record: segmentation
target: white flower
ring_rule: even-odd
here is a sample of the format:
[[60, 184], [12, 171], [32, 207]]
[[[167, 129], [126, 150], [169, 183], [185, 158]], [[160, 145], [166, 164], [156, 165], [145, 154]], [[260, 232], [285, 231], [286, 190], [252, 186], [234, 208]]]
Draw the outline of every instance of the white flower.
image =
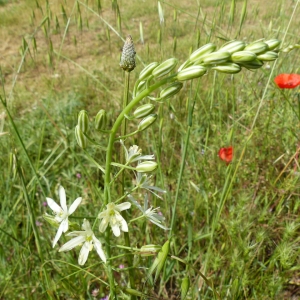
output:
[[128, 227], [127, 223], [120, 213], [122, 211], [130, 208], [131, 207], [131, 203], [129, 202], [125, 202], [116, 206], [114, 203], [110, 203], [106, 205], [106, 210], [100, 213], [99, 212], [98, 218], [102, 220], [99, 226], [99, 231], [103, 233], [106, 229], [109, 222], [115, 236], [120, 236], [120, 229], [124, 232], [128, 232]]
[[154, 224], [165, 230], [169, 230], [171, 228], [168, 228], [162, 224], [165, 220], [165, 217], [157, 212], [159, 209], [159, 207], [153, 209], [152, 207], [148, 208], [148, 196], [146, 193], [144, 203], [144, 208], [140, 205], [138, 201], [131, 195], [128, 195], [128, 197], [133, 204], [138, 208], [140, 209], [143, 214], [144, 217]]
[[59, 188], [59, 194], [60, 202], [61, 206], [58, 205], [54, 200], [50, 198], [46, 198], [48, 206], [50, 207], [55, 214], [55, 219], [57, 223], [60, 223], [60, 225], [53, 241], [53, 249], [61, 236], [63, 232], [67, 232], [68, 228], [68, 216], [72, 214], [74, 212], [81, 202], [82, 198], [80, 197], [75, 200], [69, 208], [68, 210], [66, 202], [66, 195], [65, 190], [61, 185]]
[[147, 174], [137, 172], [136, 179], [136, 185], [137, 187], [145, 189], [153, 194], [157, 197], [161, 199], [163, 198], [155, 192], [167, 193], [166, 192], [166, 191], [162, 189], [155, 186], [151, 185], [151, 181], [152, 175], [148, 176]]
[[91, 229], [89, 221], [88, 222], [85, 218], [83, 222], [82, 229], [85, 231], [75, 231], [68, 234], [66, 235], [69, 236], [75, 236], [75, 237], [65, 244], [59, 249], [59, 252], [68, 251], [79, 245], [83, 243], [79, 256], [78, 261], [79, 265], [84, 265], [87, 260], [90, 250], [91, 252], [94, 246], [98, 254], [102, 261], [106, 262], [106, 257], [102, 249], [102, 246], [100, 242], [95, 236], [92, 230]]
[[154, 155], [142, 155], [142, 149], [141, 149], [136, 145], [131, 146], [127, 151], [127, 149], [124, 145], [123, 141], [121, 140], [120, 139], [121, 144], [123, 147], [125, 151], [125, 159], [127, 164], [137, 161], [142, 160], [153, 160], [155, 159]]

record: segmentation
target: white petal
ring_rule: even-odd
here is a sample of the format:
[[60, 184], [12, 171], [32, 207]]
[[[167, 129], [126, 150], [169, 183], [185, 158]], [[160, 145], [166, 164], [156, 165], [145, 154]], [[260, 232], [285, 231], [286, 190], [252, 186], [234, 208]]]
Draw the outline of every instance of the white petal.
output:
[[106, 257], [103, 250], [102, 251], [102, 246], [99, 240], [94, 236], [93, 237], [94, 246], [98, 254], [102, 261], [106, 262]]
[[85, 241], [85, 236], [79, 235], [81, 236], [78, 236], [72, 239], [62, 246], [59, 250], [59, 252], [68, 251], [81, 244]]
[[61, 223], [60, 227], [61, 226], [62, 226], [62, 230], [64, 233], [68, 231], [68, 218], [65, 218]]
[[61, 236], [64, 228], [64, 224], [62, 222], [59, 227], [55, 237], [53, 241], [53, 248], [54, 248], [57, 242]]
[[52, 211], [56, 213], [60, 213], [62, 210], [62, 209], [54, 200], [50, 198], [46, 198], [48, 206], [52, 209]]
[[65, 190], [61, 185], [59, 188], [59, 193], [60, 203], [62, 208], [65, 212], [67, 211], [66, 196]]
[[79, 265], [84, 265], [88, 257], [89, 253], [89, 251], [90, 247], [89, 242], [85, 242], [82, 247], [79, 255], [78, 261]]
[[108, 218], [103, 218], [99, 226], [99, 231], [103, 233], [106, 229], [108, 224]]
[[129, 202], [125, 202], [123, 203], [122, 203], [118, 205], [116, 205], [116, 209], [119, 211], [122, 211], [130, 208], [131, 207], [131, 203]]
[[124, 218], [121, 222], [121, 230], [124, 232], [128, 232], [128, 226], [126, 221], [125, 220]]
[[90, 222], [88, 220], [84, 219], [83, 222], [82, 228], [86, 231], [91, 231], [91, 229]]
[[118, 225], [116, 224], [111, 224], [111, 227], [113, 232], [116, 237], [120, 236], [120, 229]]
[[73, 202], [68, 211], [68, 214], [71, 215], [77, 208], [81, 202], [82, 201], [82, 197], [77, 198], [74, 202]]
[[108, 213], [107, 210], [104, 211], [98, 214], [98, 218], [101, 219], [105, 217], [105, 215], [106, 217]]

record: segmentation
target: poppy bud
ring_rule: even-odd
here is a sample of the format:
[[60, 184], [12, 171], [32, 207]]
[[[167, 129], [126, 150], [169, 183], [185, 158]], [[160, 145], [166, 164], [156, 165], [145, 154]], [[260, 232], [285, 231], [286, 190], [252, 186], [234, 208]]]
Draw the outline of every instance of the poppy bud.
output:
[[177, 80], [182, 81], [190, 80], [196, 78], [203, 76], [206, 72], [207, 69], [205, 67], [201, 66], [192, 66], [180, 71], [177, 75]]
[[235, 52], [240, 51], [244, 49], [246, 45], [243, 41], [229, 41], [229, 42], [223, 45], [220, 49], [220, 51], [227, 51], [231, 54]]
[[257, 56], [254, 52], [248, 51], [240, 51], [233, 53], [231, 56], [231, 60], [236, 63], [239, 63], [252, 61], [256, 59], [257, 57]]
[[156, 78], [162, 77], [163, 76], [167, 74], [173, 70], [177, 64], [178, 63], [177, 59], [173, 58], [170, 58], [159, 65], [152, 71], [152, 75]]
[[214, 67], [212, 69], [217, 71], [220, 72], [229, 74], [233, 74], [237, 73], [241, 71], [241, 67], [237, 64], [233, 63], [223, 63], [225, 64], [221, 64]]
[[102, 109], [97, 113], [97, 114], [95, 118], [95, 129], [97, 130], [101, 130], [105, 128], [107, 123], [107, 118], [106, 111]]
[[144, 130], [150, 126], [154, 123], [157, 117], [157, 114], [150, 114], [141, 121], [138, 126], [138, 131], [142, 131]]
[[120, 67], [124, 69], [123, 70], [128, 72], [132, 71], [135, 67], [136, 66], [135, 59], [135, 55], [136, 53], [134, 47], [133, 41], [131, 36], [129, 35], [128, 35], [125, 41], [125, 43], [123, 47], [120, 63]]
[[277, 59], [278, 57], [278, 53], [272, 51], [268, 51], [264, 53], [257, 56], [258, 59], [262, 61], [273, 61]]
[[83, 110], [82, 109], [79, 113], [78, 118], [78, 125], [81, 131], [85, 133], [88, 131], [89, 127], [89, 121], [87, 111]]
[[154, 171], [157, 167], [158, 166], [156, 162], [150, 161], [144, 161], [140, 163], [136, 166], [136, 171], [140, 173], [143, 173], [150, 172]]
[[281, 42], [279, 40], [275, 39], [271, 39], [264, 42], [268, 45], [269, 49], [269, 50], [273, 50], [279, 46]]
[[165, 100], [169, 98], [178, 93], [181, 89], [183, 85], [183, 84], [179, 82], [174, 82], [176, 83], [173, 83], [164, 89], [160, 92], [160, 96], [161, 100]]
[[269, 50], [268, 44], [267, 44], [264, 42], [256, 42], [252, 43], [246, 46], [244, 50], [250, 51], [256, 54], [260, 54], [265, 52]]
[[227, 51], [216, 51], [218, 52], [209, 53], [211, 54], [206, 54], [202, 59], [204, 64], [216, 64], [223, 63], [227, 62], [230, 58], [231, 54]]
[[134, 117], [138, 119], [139, 118], [145, 117], [152, 113], [155, 108], [156, 107], [152, 104], [148, 103], [149, 104], [145, 104], [138, 107], [133, 113]]
[[216, 49], [216, 45], [213, 44], [213, 43], [209, 43], [199, 48], [192, 53], [189, 58], [189, 61], [194, 62], [198, 60], [206, 54], [212, 53]]
[[157, 67], [159, 63], [157, 62], [152, 62], [141, 71], [139, 76], [139, 80], [142, 81], [148, 78], [151, 74], [153, 70]]
[[78, 124], [75, 128], [75, 135], [77, 142], [80, 147], [84, 149], [85, 147], [86, 149], [87, 144], [87, 140], [83, 132], [80, 128]]

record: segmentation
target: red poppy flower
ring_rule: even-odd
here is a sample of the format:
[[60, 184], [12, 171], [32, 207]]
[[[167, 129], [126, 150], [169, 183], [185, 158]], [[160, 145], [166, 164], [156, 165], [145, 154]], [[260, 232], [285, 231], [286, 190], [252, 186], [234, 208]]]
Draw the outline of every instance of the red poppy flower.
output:
[[221, 160], [225, 161], [227, 165], [232, 161], [233, 155], [233, 148], [231, 145], [230, 147], [220, 148], [220, 149], [218, 153], [218, 154]]
[[296, 74], [279, 74], [274, 80], [278, 87], [282, 89], [286, 89], [284, 88], [291, 89], [297, 87], [299, 84], [300, 86], [300, 75]]

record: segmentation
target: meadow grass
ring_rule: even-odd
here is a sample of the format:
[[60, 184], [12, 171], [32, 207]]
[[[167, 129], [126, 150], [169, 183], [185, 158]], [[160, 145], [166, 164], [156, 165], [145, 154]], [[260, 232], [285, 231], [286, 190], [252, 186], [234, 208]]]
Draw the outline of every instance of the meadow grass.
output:
[[[89, 160], [89, 154], [101, 165], [105, 166], [106, 152], [98, 148], [89, 147], [84, 151], [77, 146], [74, 134], [78, 112], [83, 109], [88, 110], [91, 121], [100, 109], [106, 109], [109, 128], [122, 110], [124, 72], [119, 67], [121, 49], [127, 34], [132, 34], [137, 54], [137, 67], [131, 74], [129, 85], [131, 92], [141, 70], [149, 63], [176, 57], [182, 64], [193, 50], [209, 42], [213, 42], [220, 46], [229, 40], [237, 39], [249, 42], [262, 38], [284, 40], [283, 48], [299, 43], [299, 15], [298, 1], [225, 1], [160, 1], [162, 11], [160, 16], [156, 1], [77, 1], [27, 1], [21, 2], [0, 1], [0, 61], [2, 89], [0, 95], [6, 101], [7, 111], [0, 105], [0, 185], [0, 271], [0, 299], [101, 299], [109, 293], [105, 283], [108, 278], [98, 256], [92, 252], [85, 267], [77, 266], [78, 250], [60, 254], [51, 244], [56, 231], [43, 218], [43, 214], [51, 211], [44, 204], [47, 196], [57, 200], [56, 189], [61, 184], [66, 188], [68, 202], [82, 195], [83, 199], [80, 209], [71, 221], [95, 218], [103, 205], [104, 197], [104, 179], [101, 172]], [[171, 226], [175, 199], [177, 204], [169, 253], [189, 263], [168, 259], [158, 280], [147, 279], [147, 268], [151, 267], [154, 257], [134, 256], [136, 289], [156, 299], [180, 299], [182, 279], [187, 276], [190, 280], [190, 288], [186, 299], [287, 299], [299, 299], [299, 196], [300, 190], [298, 157], [300, 149], [299, 138], [300, 98], [297, 90], [280, 90], [272, 80], [279, 73], [299, 73], [299, 48], [287, 53], [280, 53], [278, 60], [252, 72], [245, 69], [235, 75], [227, 75], [209, 71], [207, 75], [184, 84], [180, 93], [156, 107], [158, 118], [149, 129], [130, 138], [125, 142], [139, 145], [145, 154], [154, 153], [158, 166], [155, 176], [155, 185], [168, 191], [161, 200], [151, 195], [152, 206], [159, 207], [166, 218], [167, 227]], [[130, 225], [130, 246], [138, 248], [146, 244], [163, 245], [168, 238], [168, 232], [142, 220]], [[128, 260], [121, 255], [114, 263], [113, 276], [120, 287], [126, 288]], [[230, 145], [234, 146], [234, 159], [228, 166], [218, 158], [219, 148]], [[118, 245], [125, 245], [122, 234], [120, 239], [113, 238], [113, 256], [122, 253]], [[100, 135], [98, 141], [102, 147], [107, 147], [107, 135]], [[128, 121], [127, 132], [135, 131], [137, 121]], [[132, 210], [130, 218], [138, 217], [138, 212]], [[60, 246], [68, 240], [63, 234]], [[125, 181], [125, 186], [129, 186], [134, 178]], [[115, 159], [120, 146], [116, 144]], [[117, 268], [124, 263], [125, 269]], [[128, 297], [123, 293], [120, 299]]]

